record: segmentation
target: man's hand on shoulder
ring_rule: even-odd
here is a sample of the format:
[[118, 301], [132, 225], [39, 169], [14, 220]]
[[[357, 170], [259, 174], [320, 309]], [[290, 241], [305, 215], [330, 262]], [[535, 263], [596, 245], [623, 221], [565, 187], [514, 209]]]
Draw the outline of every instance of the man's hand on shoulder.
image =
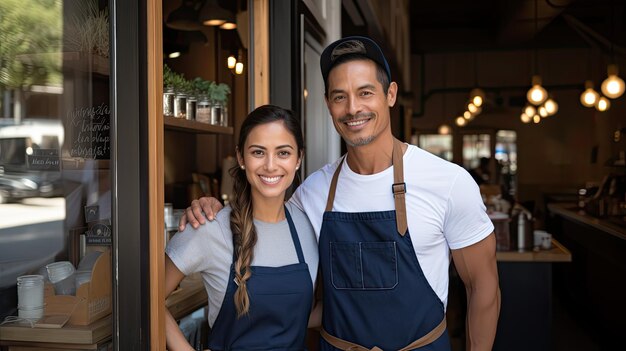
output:
[[202, 197], [197, 200], [193, 200], [190, 207], [186, 209], [184, 214], [179, 221], [179, 231], [183, 231], [188, 222], [194, 228], [198, 228], [200, 225], [205, 223], [205, 216], [210, 221], [214, 220], [215, 216], [223, 207], [219, 200], [213, 197]]

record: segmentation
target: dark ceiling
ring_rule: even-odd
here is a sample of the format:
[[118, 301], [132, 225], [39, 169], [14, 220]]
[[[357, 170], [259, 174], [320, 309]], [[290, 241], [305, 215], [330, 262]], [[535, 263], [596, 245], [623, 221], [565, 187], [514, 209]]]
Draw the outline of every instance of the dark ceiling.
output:
[[604, 50], [610, 50], [610, 41], [614, 43], [614, 50], [624, 50], [626, 42], [626, 30], [624, 23], [626, 1], [622, 0], [446, 0], [431, 1], [409, 0], [410, 9], [411, 49], [413, 53], [424, 53], [458, 51], [493, 50], [504, 50], [534, 47], [586, 47], [595, 46]]

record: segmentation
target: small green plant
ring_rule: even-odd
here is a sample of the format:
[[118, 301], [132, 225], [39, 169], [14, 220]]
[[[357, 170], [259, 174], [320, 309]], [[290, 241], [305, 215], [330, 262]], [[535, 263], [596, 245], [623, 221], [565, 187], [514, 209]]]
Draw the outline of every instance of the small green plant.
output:
[[193, 84], [195, 89], [198, 95], [199, 94], [205, 95], [210, 99], [212, 99], [213, 92], [216, 85], [215, 82], [205, 80], [199, 77], [197, 77], [193, 80]]
[[164, 64], [163, 71], [163, 86], [167, 88], [173, 88], [174, 81], [174, 77], [176, 73], [171, 70], [166, 64]]
[[223, 105], [225, 105], [227, 101], [228, 97], [228, 95], [230, 92], [230, 88], [227, 84], [223, 83], [221, 83], [216, 85], [213, 91], [213, 96], [210, 98], [214, 101], [219, 102]]

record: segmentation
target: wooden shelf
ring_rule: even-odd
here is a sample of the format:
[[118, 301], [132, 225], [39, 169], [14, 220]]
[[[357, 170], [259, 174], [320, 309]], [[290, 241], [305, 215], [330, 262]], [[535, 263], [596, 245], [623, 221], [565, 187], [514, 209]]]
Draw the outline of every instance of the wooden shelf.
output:
[[193, 120], [188, 120], [180, 118], [176, 118], [164, 116], [164, 123], [165, 129], [170, 130], [174, 130], [186, 132], [190, 133], [205, 134], [214, 134], [233, 135], [233, 127], [227, 127], [217, 126], [205, 123], [198, 122]]

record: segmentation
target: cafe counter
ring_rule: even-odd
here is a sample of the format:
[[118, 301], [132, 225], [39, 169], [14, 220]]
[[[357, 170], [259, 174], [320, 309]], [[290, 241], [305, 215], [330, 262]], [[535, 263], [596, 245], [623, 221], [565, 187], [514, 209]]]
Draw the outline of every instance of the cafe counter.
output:
[[550, 214], [546, 220], [547, 228], [559, 242], [563, 243], [571, 252], [573, 259], [571, 264], [557, 266], [554, 273], [555, 291], [563, 301], [567, 309], [573, 313], [575, 318], [592, 328], [591, 332], [596, 340], [620, 340], [624, 330], [626, 311], [626, 243], [626, 222], [623, 217], [607, 217], [599, 218], [580, 210], [572, 203], [550, 203], [546, 206]]

